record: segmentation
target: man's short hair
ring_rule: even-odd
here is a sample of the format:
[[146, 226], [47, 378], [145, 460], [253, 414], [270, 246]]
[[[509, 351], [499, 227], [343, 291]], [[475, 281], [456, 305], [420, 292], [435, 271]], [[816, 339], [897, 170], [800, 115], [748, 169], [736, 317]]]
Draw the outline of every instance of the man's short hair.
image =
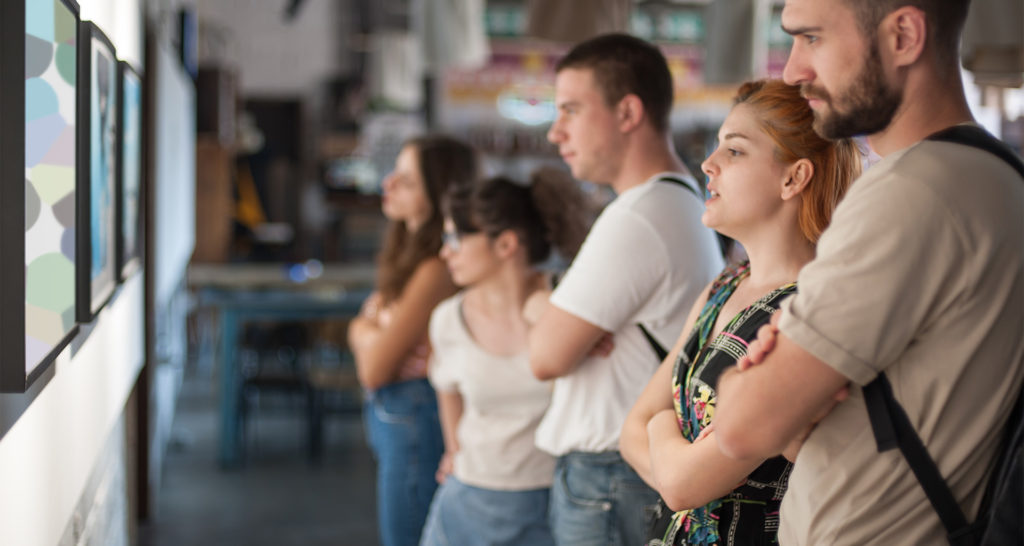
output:
[[970, 0], [843, 0], [853, 11], [865, 35], [872, 40], [876, 37], [879, 24], [886, 15], [903, 6], [913, 6], [925, 13], [928, 30], [928, 40], [935, 48], [938, 61], [943, 65], [951, 60], [959, 63], [958, 55], [961, 34], [967, 17]]
[[627, 94], [634, 94], [641, 100], [645, 112], [655, 129], [663, 133], [667, 132], [674, 91], [672, 77], [663, 54], [656, 46], [636, 37], [625, 34], [604, 34], [580, 43], [557, 63], [556, 71], [567, 69], [592, 69], [595, 82], [609, 107], [615, 107]]

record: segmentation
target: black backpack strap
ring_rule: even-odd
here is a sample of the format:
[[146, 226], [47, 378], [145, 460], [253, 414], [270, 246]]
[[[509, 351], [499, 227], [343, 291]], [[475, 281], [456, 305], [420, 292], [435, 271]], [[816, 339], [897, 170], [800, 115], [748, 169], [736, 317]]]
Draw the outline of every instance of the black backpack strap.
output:
[[[663, 361], [667, 356], [668, 352], [657, 340], [650, 332], [649, 330], [640, 323], [636, 323], [650, 345], [652, 349], [658, 357], [659, 362]], [[658, 178], [657, 182], [662, 182], [671, 183], [682, 187], [686, 189], [699, 199], [703, 199], [697, 189], [682, 178], [670, 175], [663, 175]]]
[[1013, 167], [1020, 175], [1024, 178], [1024, 162], [1011, 148], [979, 126], [971, 125], [956, 125], [930, 135], [927, 140], [950, 142], [982, 149], [998, 157]]
[[641, 323], [637, 323], [637, 325], [645, 337], [658, 358], [659, 363], [663, 361], [668, 356], [668, 352]]
[[969, 525], [956, 500], [902, 407], [894, 397], [891, 385], [884, 373], [879, 373], [876, 379], [862, 388], [869, 417], [879, 453], [898, 447], [899, 448], [943, 524], [951, 544], [955, 546], [964, 546], [977, 544], [976, 529]]
[[658, 182], [665, 182], [670, 183], [684, 187], [688, 190], [699, 199], [703, 200], [697, 189], [692, 186], [688, 182], [681, 178], [674, 176], [668, 175], [664, 175], [658, 178]]

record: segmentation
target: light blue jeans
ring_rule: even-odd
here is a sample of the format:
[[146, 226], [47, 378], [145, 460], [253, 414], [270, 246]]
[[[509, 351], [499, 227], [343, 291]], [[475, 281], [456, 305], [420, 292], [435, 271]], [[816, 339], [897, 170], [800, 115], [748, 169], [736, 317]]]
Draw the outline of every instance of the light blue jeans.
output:
[[434, 476], [444, 449], [435, 393], [426, 378], [388, 385], [367, 394], [364, 407], [364, 418], [368, 441], [377, 461], [377, 503], [380, 538], [382, 546], [416, 546], [419, 542], [421, 533], [437, 484]]
[[558, 458], [551, 495], [550, 518], [552, 531], [559, 546], [593, 546], [608, 545], [635, 546], [644, 544], [655, 513], [658, 496], [621, 457], [617, 450], [597, 453], [571, 452]]
[[548, 512], [549, 489], [514, 491], [503, 491], [480, 488], [465, 484], [450, 475], [435, 493], [420, 546], [555, 546], [547, 520]]

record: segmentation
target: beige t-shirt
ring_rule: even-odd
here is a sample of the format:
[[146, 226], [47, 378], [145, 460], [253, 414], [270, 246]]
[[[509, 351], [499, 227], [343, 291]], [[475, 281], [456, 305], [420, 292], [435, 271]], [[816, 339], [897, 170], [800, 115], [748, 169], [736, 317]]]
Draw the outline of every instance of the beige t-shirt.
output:
[[458, 391], [463, 399], [463, 413], [456, 432], [460, 449], [454, 457], [454, 476], [462, 482], [477, 487], [507, 491], [538, 489], [551, 486], [556, 459], [534, 446], [536, 429], [551, 400], [551, 383], [537, 380], [531, 372], [526, 351], [514, 356], [502, 356], [489, 353], [478, 345], [466, 327], [461, 314], [463, 295], [459, 293], [439, 304], [432, 313], [429, 329], [433, 353], [429, 374], [431, 382], [438, 391]]
[[[782, 306], [786, 310], [780, 328], [790, 339], [859, 385], [865, 385], [884, 369], [900, 402], [970, 521], [975, 518], [1004, 426], [1024, 376], [1024, 182], [1010, 166], [986, 152], [955, 144], [926, 141], [884, 158], [857, 181], [837, 209], [831, 226], [819, 241], [818, 256], [799, 275], [800, 292]], [[785, 545], [945, 544], [942, 525], [898, 449], [878, 454], [860, 388], [852, 388], [850, 398], [836, 407], [816, 428], [801, 449], [782, 504], [780, 542]]]

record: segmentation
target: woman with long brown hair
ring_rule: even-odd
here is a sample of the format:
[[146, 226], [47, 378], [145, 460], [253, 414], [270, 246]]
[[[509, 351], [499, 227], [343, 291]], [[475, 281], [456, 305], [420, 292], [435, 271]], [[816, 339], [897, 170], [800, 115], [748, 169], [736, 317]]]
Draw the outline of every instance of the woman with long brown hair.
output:
[[377, 291], [370, 296], [348, 329], [349, 345], [355, 357], [358, 378], [365, 391], [364, 418], [369, 442], [377, 461], [377, 499], [380, 539], [385, 546], [417, 545], [436, 484], [434, 475], [444, 447], [438, 418], [436, 396], [426, 377], [430, 349], [427, 332], [430, 313], [439, 302], [455, 293], [456, 288], [438, 255], [442, 238], [441, 197], [452, 184], [471, 184], [478, 174], [478, 161], [472, 147], [446, 136], [425, 136], [405, 143], [396, 161], [395, 169], [383, 181], [382, 209], [390, 224], [378, 262]]
[[722, 454], [713, 438], [717, 379], [724, 369], [734, 365], [783, 299], [795, 292], [798, 271], [815, 256], [815, 245], [839, 200], [860, 171], [860, 153], [850, 140], [828, 141], [818, 136], [812, 128], [813, 113], [796, 88], [774, 79], [741, 85], [733, 108], [719, 131], [719, 147], [702, 163], [710, 193], [702, 223], [742, 243], [750, 260], [726, 268], [695, 303], [681, 336], [628, 415], [619, 443], [624, 459], [662, 496], [662, 515], [648, 543], [660, 545], [723, 544], [776, 544], [779, 505], [786, 486], [791, 463], [781, 456], [766, 460], [737, 461]]

